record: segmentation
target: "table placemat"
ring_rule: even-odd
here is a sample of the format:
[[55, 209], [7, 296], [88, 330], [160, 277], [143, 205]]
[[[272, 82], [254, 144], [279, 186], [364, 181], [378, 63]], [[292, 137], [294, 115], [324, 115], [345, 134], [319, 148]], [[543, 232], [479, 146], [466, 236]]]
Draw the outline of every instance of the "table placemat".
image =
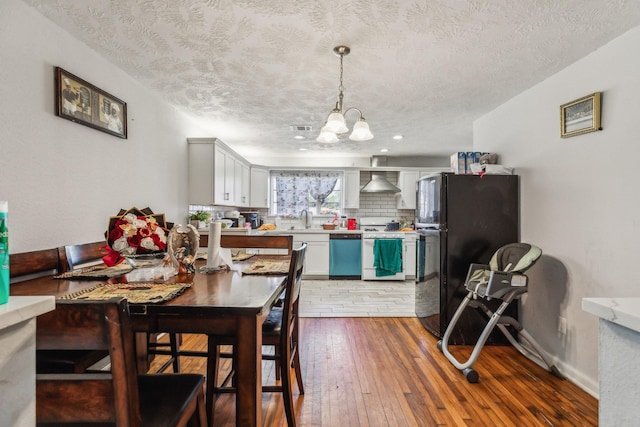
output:
[[111, 267], [104, 265], [98, 265], [70, 271], [53, 276], [56, 279], [80, 279], [82, 278], [91, 279], [110, 278], [119, 276], [128, 273], [134, 269], [127, 263], [122, 263]]
[[258, 260], [243, 270], [243, 274], [288, 274], [289, 268], [289, 261]]
[[[255, 254], [253, 254], [242, 252], [235, 252], [235, 254], [232, 250], [232, 261], [242, 261], [246, 260], [255, 256]], [[207, 252], [198, 252], [196, 256], [196, 259], [208, 260], [208, 256]]]
[[255, 254], [248, 253], [242, 252], [241, 252], [234, 254], [232, 252], [232, 260], [235, 261], [242, 261], [246, 260], [255, 256]]
[[132, 304], [155, 303], [165, 302], [174, 298], [184, 291], [187, 288], [192, 286], [192, 283], [173, 283], [169, 284], [147, 283], [131, 283], [127, 284], [102, 284], [86, 290], [63, 296], [59, 299], [84, 300], [104, 300], [115, 297], [124, 297]]

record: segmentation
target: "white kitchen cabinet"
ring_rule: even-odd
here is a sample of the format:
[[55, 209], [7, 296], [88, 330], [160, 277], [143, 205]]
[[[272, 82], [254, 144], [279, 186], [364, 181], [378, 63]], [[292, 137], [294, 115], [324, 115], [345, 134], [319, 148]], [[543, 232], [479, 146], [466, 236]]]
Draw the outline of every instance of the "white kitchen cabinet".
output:
[[344, 171], [343, 181], [344, 203], [344, 209], [359, 209], [360, 181], [360, 171], [356, 170], [357, 171]]
[[397, 209], [416, 209], [416, 183], [419, 178], [419, 171], [400, 171], [398, 175], [398, 186], [402, 191], [396, 195], [397, 201]]
[[329, 233], [295, 233], [293, 243], [294, 248], [299, 247], [303, 242], [307, 242], [307, 247], [304, 265], [303, 274], [307, 276], [321, 276], [328, 277], [329, 273]]
[[235, 163], [234, 195], [235, 205], [239, 207], [245, 207], [249, 206], [250, 186], [250, 170], [249, 166], [240, 160], [236, 158]]
[[416, 274], [416, 255], [417, 243], [416, 239], [410, 238], [404, 238], [404, 259], [403, 259], [405, 270], [405, 274], [407, 278], [414, 278]]
[[188, 152], [188, 202], [192, 204], [214, 204], [214, 183], [216, 179], [213, 172], [217, 169], [214, 163], [214, 149], [215, 147], [213, 143], [205, 143], [193, 142], [189, 139]]
[[[248, 206], [250, 182], [249, 167], [245, 161], [234, 153], [227, 147], [215, 138], [196, 138], [188, 140], [188, 150], [189, 204], [204, 204], [232, 206]], [[244, 181], [245, 176], [247, 181], [246, 189]], [[243, 196], [247, 203], [242, 204]]]
[[215, 174], [215, 194], [214, 196], [216, 204], [235, 205], [236, 201], [235, 181], [236, 177], [235, 173], [236, 165], [236, 161], [235, 157], [225, 150], [216, 145], [215, 152], [215, 165], [216, 169]]
[[269, 176], [267, 168], [254, 167], [250, 167], [250, 206], [253, 208], [268, 208], [268, 196]]

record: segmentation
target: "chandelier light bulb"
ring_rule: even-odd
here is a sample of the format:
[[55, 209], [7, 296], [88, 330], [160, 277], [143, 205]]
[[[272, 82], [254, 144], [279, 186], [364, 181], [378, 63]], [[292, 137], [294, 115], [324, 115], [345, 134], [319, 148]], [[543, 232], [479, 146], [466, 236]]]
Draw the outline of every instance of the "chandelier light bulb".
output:
[[372, 134], [366, 121], [361, 117], [355, 124], [352, 132], [348, 139], [355, 141], [365, 141], [373, 139], [374, 135]]
[[339, 140], [335, 132], [333, 132], [329, 129], [327, 125], [326, 125], [321, 128], [321, 129], [320, 133], [316, 140], [317, 142], [326, 143], [335, 143], [339, 141]]
[[328, 116], [326, 125], [328, 129], [336, 134], [342, 134], [348, 132], [349, 130], [346, 125], [346, 121], [344, 116], [339, 112], [334, 111]]

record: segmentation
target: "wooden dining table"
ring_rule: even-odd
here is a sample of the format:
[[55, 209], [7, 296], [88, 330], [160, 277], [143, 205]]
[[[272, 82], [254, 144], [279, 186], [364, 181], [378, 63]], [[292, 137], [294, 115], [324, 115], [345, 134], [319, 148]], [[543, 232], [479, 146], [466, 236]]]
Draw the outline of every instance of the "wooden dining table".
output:
[[[242, 270], [252, 264], [253, 259], [235, 263], [232, 270], [207, 273], [179, 274], [167, 282], [184, 283], [193, 283], [175, 298], [162, 303], [130, 304], [132, 326], [135, 332], [195, 333], [200, 334], [224, 334], [238, 337], [235, 349], [237, 367], [236, 426], [262, 426], [262, 371], [261, 364], [262, 324], [274, 303], [285, 289], [286, 275], [243, 275]], [[10, 295], [53, 295], [58, 298], [90, 289], [100, 283], [121, 283], [126, 281], [124, 276], [103, 280], [54, 279], [52, 275], [11, 284]], [[271, 257], [277, 260], [290, 258], [276, 255]]]

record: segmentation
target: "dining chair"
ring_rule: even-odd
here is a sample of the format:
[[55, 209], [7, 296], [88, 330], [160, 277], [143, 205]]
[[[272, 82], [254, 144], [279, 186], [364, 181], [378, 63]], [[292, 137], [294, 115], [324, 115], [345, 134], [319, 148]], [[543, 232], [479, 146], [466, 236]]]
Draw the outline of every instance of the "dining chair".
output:
[[[60, 248], [52, 248], [27, 252], [10, 254], [10, 280], [13, 286], [19, 286], [21, 281], [44, 275], [56, 274], [66, 271], [66, 261], [62, 261], [60, 257]], [[94, 365], [109, 354], [104, 351], [82, 350], [62, 351], [58, 350], [48, 351], [36, 351], [36, 371], [77, 372], [82, 372]]]
[[42, 275], [53, 274], [61, 272], [62, 268], [58, 248], [46, 249], [20, 253], [11, 253], [9, 258], [10, 272], [10, 282], [15, 283]]
[[267, 249], [286, 250], [286, 254], [290, 255], [292, 253], [293, 245], [293, 235], [226, 235], [222, 234], [220, 238], [220, 246], [224, 248], [251, 249]]
[[[304, 393], [298, 345], [299, 341], [299, 326], [298, 306], [303, 268], [307, 245], [303, 243], [299, 248], [293, 249], [286, 284], [283, 306], [272, 308], [263, 324], [262, 333], [262, 344], [276, 346], [273, 354], [263, 354], [262, 359], [275, 361], [281, 372], [280, 384], [262, 386], [263, 392], [282, 392], [287, 422], [290, 427], [296, 427], [292, 390], [291, 368], [295, 371], [297, 385], [300, 395]], [[206, 401], [210, 425], [213, 425], [215, 402], [218, 394], [236, 391], [235, 387], [226, 385], [228, 376], [219, 387], [217, 383], [220, 361], [220, 345], [234, 345], [236, 337], [209, 335], [208, 344], [209, 357], [207, 363], [207, 396]], [[231, 376], [235, 368], [232, 367]]]
[[204, 376], [196, 374], [137, 374], [133, 341], [133, 333], [130, 321], [128, 304], [125, 298], [114, 298], [104, 301], [72, 300], [58, 300], [55, 310], [38, 317], [36, 331], [36, 348], [41, 350], [64, 349], [101, 349], [110, 351], [111, 372], [92, 373], [36, 374], [36, 417], [38, 426], [57, 425], [89, 425], [93, 424], [138, 427], [150, 426], [157, 427], [206, 426], [206, 417], [204, 395]]
[[101, 262], [104, 255], [103, 248], [107, 245], [106, 241], [99, 241], [90, 243], [70, 245], [63, 246], [58, 248], [61, 264], [62, 272], [70, 271], [84, 264], [97, 262]]
[[[103, 248], [108, 245], [106, 240], [88, 243], [62, 246], [58, 248], [62, 271], [64, 272], [73, 270], [85, 264], [102, 262], [104, 254]], [[176, 352], [177, 345], [179, 346], [181, 338], [180, 334], [171, 334], [168, 342], [159, 342], [159, 334], [154, 334], [140, 333], [140, 337], [136, 339], [136, 343], [146, 347], [142, 357], [148, 357], [147, 366], [153, 359], [155, 355], [168, 355], [171, 357], [157, 369], [158, 373], [166, 371], [170, 365], [175, 373], [180, 371], [178, 358], [173, 356]], [[103, 354], [103, 359], [108, 354]], [[96, 362], [102, 359], [100, 357]]]
[[[220, 238], [220, 246], [224, 248], [235, 249], [269, 249], [286, 251], [286, 255], [291, 255], [293, 246], [293, 235], [222, 235]], [[180, 368], [180, 357], [209, 357], [209, 351], [202, 351], [190, 350], [181, 348], [181, 339], [179, 334], [169, 334], [169, 342], [164, 344], [163, 348], [149, 348], [149, 354], [165, 355], [170, 356], [168, 360], [158, 368], [157, 372], [162, 372], [166, 369], [168, 365], [172, 364], [174, 372], [179, 372]], [[221, 353], [219, 357], [232, 358], [232, 353]], [[277, 371], [277, 377], [280, 378], [280, 370], [278, 366]], [[281, 305], [281, 301], [276, 304]], [[168, 345], [169, 349], [165, 349]]]

